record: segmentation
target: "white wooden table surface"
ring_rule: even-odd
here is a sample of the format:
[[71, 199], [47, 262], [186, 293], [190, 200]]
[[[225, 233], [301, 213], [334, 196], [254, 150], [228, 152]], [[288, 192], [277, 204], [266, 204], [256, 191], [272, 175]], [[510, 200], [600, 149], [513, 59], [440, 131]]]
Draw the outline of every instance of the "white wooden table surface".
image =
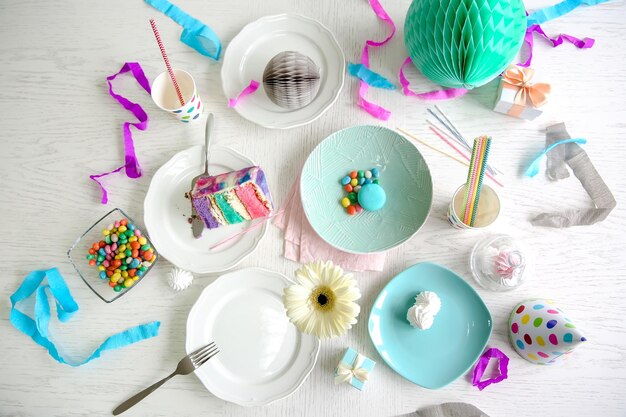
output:
[[[277, 203], [281, 203], [309, 152], [328, 134], [351, 125], [380, 123], [355, 106], [356, 81], [349, 77], [337, 103], [315, 123], [288, 131], [267, 130], [245, 120], [226, 106], [219, 75], [221, 65], [203, 57], [178, 41], [179, 27], [141, 1], [3, 1], [0, 5], [0, 155], [0, 255], [2, 275], [0, 282], [0, 416], [106, 416], [120, 401], [169, 373], [184, 354], [186, 314], [199, 294], [217, 275], [198, 276], [190, 289], [174, 295], [164, 280], [171, 265], [163, 259], [138, 289], [109, 306], [96, 298], [75, 273], [64, 254], [83, 229], [111, 208], [120, 207], [139, 220], [143, 215], [143, 200], [154, 172], [175, 153], [202, 142], [203, 124], [182, 125], [157, 108], [129, 77], [117, 83], [116, 90], [142, 104], [151, 118], [148, 131], [133, 134], [145, 176], [133, 181], [120, 174], [107, 178], [111, 203], [101, 206], [99, 190], [87, 175], [114, 169], [123, 159], [121, 122], [134, 119], [107, 95], [105, 77], [118, 71], [124, 61], [139, 61], [151, 80], [164, 68], [147, 19], [156, 17], [172, 61], [194, 75], [207, 108], [216, 115], [215, 143], [232, 147], [252, 157], [266, 169]], [[213, 397], [194, 376], [175, 378], [129, 412], [127, 416], [273, 416], [322, 415], [330, 417], [403, 415], [421, 407], [447, 401], [469, 401], [492, 416], [626, 416], [626, 302], [625, 210], [626, 186], [626, 138], [624, 103], [626, 65], [622, 46], [616, 42], [626, 38], [624, 2], [614, 2], [580, 10], [544, 26], [551, 35], [560, 32], [597, 38], [594, 48], [581, 51], [568, 44], [554, 50], [537, 40], [534, 64], [542, 78], [552, 84], [554, 93], [544, 116], [532, 123], [491, 112], [496, 86], [492, 83], [456, 101], [440, 104], [469, 137], [489, 132], [496, 140], [491, 161], [506, 173], [506, 186], [501, 192], [503, 207], [499, 223], [490, 230], [516, 233], [538, 251], [536, 271], [529, 284], [514, 292], [499, 294], [478, 289], [493, 315], [494, 329], [490, 344], [505, 351], [511, 358], [508, 380], [480, 392], [463, 377], [442, 390], [429, 391], [404, 380], [381, 361], [367, 335], [367, 318], [374, 298], [391, 278], [417, 261], [434, 261], [451, 268], [472, 282], [468, 264], [469, 250], [482, 233], [459, 232], [448, 227], [444, 215], [452, 192], [465, 180], [466, 168], [420, 145], [434, 176], [433, 212], [417, 236], [389, 253], [384, 273], [358, 273], [362, 310], [358, 325], [344, 336], [323, 343], [317, 366], [295, 395], [264, 408], [242, 408]], [[69, 357], [84, 358], [108, 335], [146, 321], [161, 320], [160, 336], [108, 354], [84, 367], [74, 368], [54, 362], [45, 351], [9, 324], [9, 297], [30, 270], [58, 266], [82, 309], [68, 324], [52, 324], [53, 333]], [[544, 145], [544, 127], [563, 120], [572, 136], [588, 138], [587, 152], [618, 200], [618, 207], [602, 224], [561, 230], [531, 227], [528, 218], [542, 211], [590, 206], [590, 201], [574, 177], [557, 184], [549, 183], [542, 174], [532, 180], [521, 178], [520, 171]], [[349, 61], [356, 61], [366, 38], [382, 39], [388, 31], [375, 17], [365, 0], [335, 1], [177, 0], [179, 6], [212, 26], [226, 46], [244, 25], [264, 15], [294, 11], [317, 19], [334, 31]], [[535, 296], [553, 298], [578, 322], [588, 340], [568, 361], [552, 367], [535, 366], [520, 358], [507, 343], [506, 323], [511, 309], [518, 301]], [[428, 104], [385, 91], [373, 91], [368, 95], [394, 112], [387, 126], [402, 126], [443, 148], [424, 126]], [[333, 384], [332, 371], [342, 351], [350, 345], [379, 362], [364, 392]], [[409, 0], [382, 1], [401, 31], [388, 46], [372, 52], [372, 68], [393, 79], [406, 53], [401, 30]], [[272, 226], [256, 252], [237, 267], [259, 266], [291, 275], [298, 265], [283, 258], [281, 234]], [[414, 70], [410, 77], [423, 91], [432, 85]], [[526, 4], [531, 11], [550, 2], [537, 0]]]

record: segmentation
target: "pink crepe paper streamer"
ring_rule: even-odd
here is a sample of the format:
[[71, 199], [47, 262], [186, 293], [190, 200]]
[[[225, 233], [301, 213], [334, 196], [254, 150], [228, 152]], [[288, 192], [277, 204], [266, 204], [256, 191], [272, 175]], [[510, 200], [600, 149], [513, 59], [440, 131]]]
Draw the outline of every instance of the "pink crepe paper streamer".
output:
[[[481, 391], [491, 384], [499, 383], [500, 382], [508, 377], [508, 369], [509, 357], [497, 348], [489, 348], [479, 358], [474, 368], [473, 373], [472, 385], [477, 387]], [[489, 378], [485, 380], [481, 381], [482, 378], [491, 358], [498, 360], [498, 365], [499, 375], [494, 378]]]
[[258, 219], [259, 221], [237, 233], [236, 233], [225, 239], [210, 247], [209, 250], [213, 250], [218, 248], [235, 238], [239, 236], [243, 235], [255, 229], [259, 226], [265, 223], [265, 221], [276, 217], [282, 213], [285, 209], [281, 209], [274, 214]]
[[[467, 155], [457, 148], [454, 144], [444, 137], [441, 133], [437, 131], [435, 127], [431, 126], [429, 126], [430, 130], [447, 144], [455, 150], [458, 154], [462, 156], [465, 160], [470, 161], [470, 159]], [[505, 186], [497, 180], [490, 174], [487, 172], [485, 172], [485, 176], [486, 175], [496, 184], [501, 187]]]
[[518, 64], [519, 66], [524, 67], [530, 66], [532, 59], [534, 42], [533, 33], [537, 33], [549, 42], [550, 42], [553, 47], [557, 47], [565, 41], [572, 43], [578, 48], [582, 49], [586, 49], [590, 48], [594, 45], [595, 41], [594, 39], [586, 37], [582, 39], [577, 38], [573, 36], [565, 34], [561, 34], [554, 38], [547, 35], [543, 30], [539, 24], [532, 24], [527, 28], [524, 39], [524, 43], [527, 45], [528, 53], [528, 59], [523, 63]]
[[130, 72], [142, 88], [149, 94], [151, 93], [150, 84], [145, 75], [139, 63], [135, 62], [127, 62], [122, 67], [119, 72], [108, 77], [109, 94], [138, 119], [139, 123], [124, 122], [123, 128], [125, 159], [125, 164], [114, 170], [100, 174], [89, 175], [90, 179], [96, 182], [100, 187], [102, 191], [102, 196], [101, 203], [105, 205], [108, 201], [108, 194], [106, 189], [98, 179], [125, 169], [126, 175], [130, 178], [139, 178], [142, 174], [140, 166], [135, 151], [130, 125], [142, 131], [146, 131], [148, 124], [148, 116], [140, 105], [132, 102], [124, 97], [115, 93], [111, 82], [119, 75], [128, 72]]
[[422, 100], [429, 101], [447, 100], [463, 96], [469, 91], [462, 88], [453, 88], [433, 91], [422, 93], [416, 93], [410, 89], [410, 83], [404, 73], [404, 67], [412, 63], [412, 59], [408, 56], [401, 66], [399, 72], [400, 83], [402, 87], [403, 95], [415, 97]]
[[[396, 27], [393, 21], [389, 16], [381, 5], [378, 0], [368, 0], [371, 7], [378, 18], [382, 20], [391, 28], [391, 32], [386, 39], [381, 42], [375, 41], [370, 39], [366, 40], [365, 45], [362, 52], [360, 61], [366, 68], [370, 69], [369, 56], [369, 47], [381, 47], [390, 41], [394, 36], [396, 32]], [[366, 100], [365, 96], [369, 88], [368, 84], [361, 80], [359, 80], [359, 87], [357, 104], [371, 115], [382, 120], [388, 120], [391, 114], [391, 112], [384, 108]]]
[[240, 94], [235, 98], [229, 98], [228, 103], [229, 108], [233, 108], [237, 105], [240, 100], [253, 93], [259, 88], [259, 82], [255, 80], [252, 80], [248, 86], [244, 88]]

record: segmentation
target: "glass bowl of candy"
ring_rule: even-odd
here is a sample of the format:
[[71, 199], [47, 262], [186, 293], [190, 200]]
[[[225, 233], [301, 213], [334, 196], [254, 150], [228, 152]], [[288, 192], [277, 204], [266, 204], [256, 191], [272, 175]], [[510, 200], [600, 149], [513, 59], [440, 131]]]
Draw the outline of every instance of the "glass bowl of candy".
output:
[[119, 208], [115, 208], [93, 224], [74, 243], [67, 253], [70, 261], [82, 279], [94, 293], [107, 303], [113, 302], [134, 288], [148, 273], [156, 262], [158, 256], [149, 239], [132, 219]]

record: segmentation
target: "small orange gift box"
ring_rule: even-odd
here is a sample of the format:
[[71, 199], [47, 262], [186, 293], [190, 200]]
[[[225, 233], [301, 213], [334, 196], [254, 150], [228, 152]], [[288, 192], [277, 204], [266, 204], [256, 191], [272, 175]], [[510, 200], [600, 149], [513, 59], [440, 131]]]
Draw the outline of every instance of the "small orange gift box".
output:
[[532, 120], [542, 114], [543, 110], [539, 108], [547, 102], [547, 97], [550, 93], [551, 89], [550, 85], [546, 83], [531, 83], [534, 76], [534, 70], [530, 68], [521, 68], [515, 65], [511, 65], [502, 74], [500, 83], [494, 108], [495, 111], [528, 120]]

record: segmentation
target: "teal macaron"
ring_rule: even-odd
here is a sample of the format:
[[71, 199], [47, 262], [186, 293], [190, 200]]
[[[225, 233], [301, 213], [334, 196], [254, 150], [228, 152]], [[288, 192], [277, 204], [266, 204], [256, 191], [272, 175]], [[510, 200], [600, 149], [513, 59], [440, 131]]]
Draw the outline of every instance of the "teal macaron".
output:
[[371, 211], [375, 211], [379, 210], [385, 206], [386, 200], [386, 194], [383, 188], [378, 184], [372, 183], [363, 185], [358, 194], [358, 200], [359, 204], [364, 210]]

